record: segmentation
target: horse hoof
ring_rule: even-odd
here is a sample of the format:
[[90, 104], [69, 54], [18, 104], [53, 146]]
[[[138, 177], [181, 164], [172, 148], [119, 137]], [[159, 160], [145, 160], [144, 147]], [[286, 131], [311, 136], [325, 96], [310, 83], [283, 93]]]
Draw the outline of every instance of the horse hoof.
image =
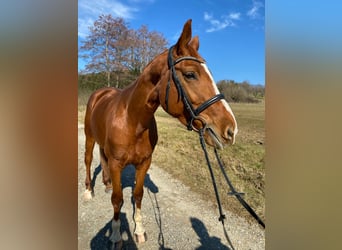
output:
[[91, 200], [92, 198], [92, 191], [88, 190], [85, 190], [84, 195], [84, 199], [87, 200]]
[[121, 250], [122, 249], [123, 241], [121, 240], [119, 241], [114, 243], [113, 246], [112, 250]]
[[146, 241], [147, 239], [147, 237], [146, 232], [142, 234], [135, 234], [137, 244], [138, 243], [142, 243]]

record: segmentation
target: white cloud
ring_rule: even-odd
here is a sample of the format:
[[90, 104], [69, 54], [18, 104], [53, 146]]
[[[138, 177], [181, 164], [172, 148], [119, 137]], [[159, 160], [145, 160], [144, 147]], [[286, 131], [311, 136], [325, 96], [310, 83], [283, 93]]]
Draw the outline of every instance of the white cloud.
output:
[[207, 21], [212, 19], [212, 15], [211, 15], [206, 12], [204, 14], [204, 20], [206, 20]]
[[111, 0], [79, 0], [79, 13], [81, 14], [94, 15], [98, 16], [101, 14], [113, 14], [111, 15], [129, 19], [133, 17], [133, 13], [137, 11], [137, 9], [124, 4], [119, 1], [115, 0], [109, 1]]
[[238, 12], [236, 13], [231, 13], [229, 14], [229, 18], [235, 20], [239, 20], [240, 18], [240, 13]]
[[257, 15], [258, 8], [255, 6], [253, 6], [247, 13], [247, 15], [251, 17], [251, 18], [255, 18]]
[[110, 14], [114, 17], [121, 17], [125, 19], [130, 19], [134, 18], [134, 13], [138, 11], [138, 9], [124, 4], [117, 0], [79, 0], [78, 3], [78, 36], [83, 38], [87, 35], [89, 31], [88, 27], [93, 25], [94, 20], [98, 19], [101, 14]]
[[253, 4], [251, 8], [247, 11], [247, 16], [251, 17], [249, 18], [255, 19], [259, 17], [260, 17], [259, 9], [260, 9], [264, 6], [262, 2], [255, 1], [253, 0]]
[[89, 29], [89, 27], [93, 25], [94, 21], [92, 18], [82, 19], [79, 18], [78, 21], [78, 35], [80, 38], [84, 38], [88, 35]]
[[206, 28], [206, 32], [213, 32], [218, 31], [230, 26], [235, 26], [235, 23], [232, 21], [235, 20], [239, 20], [240, 18], [240, 13], [232, 13], [227, 16], [223, 16], [219, 19], [214, 19], [213, 15], [209, 14], [206, 11], [204, 14], [204, 20], [209, 22], [210, 24], [210, 26], [207, 30]]

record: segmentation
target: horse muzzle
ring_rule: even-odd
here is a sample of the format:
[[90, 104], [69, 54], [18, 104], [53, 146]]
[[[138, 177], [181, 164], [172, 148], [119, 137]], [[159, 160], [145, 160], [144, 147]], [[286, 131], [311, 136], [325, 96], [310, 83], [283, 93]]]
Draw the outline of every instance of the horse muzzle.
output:
[[220, 136], [213, 127], [209, 126], [205, 128], [205, 130], [204, 137], [207, 144], [216, 148], [217, 149], [223, 149], [224, 146], [228, 144], [229, 145], [231, 145], [235, 143], [235, 136], [233, 131], [229, 128], [225, 131], [223, 136]]

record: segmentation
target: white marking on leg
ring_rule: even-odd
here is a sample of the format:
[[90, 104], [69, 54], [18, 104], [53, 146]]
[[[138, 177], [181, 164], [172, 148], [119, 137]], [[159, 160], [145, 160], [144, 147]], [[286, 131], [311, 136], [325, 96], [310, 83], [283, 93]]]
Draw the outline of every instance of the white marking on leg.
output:
[[135, 234], [140, 235], [144, 234], [145, 232], [145, 230], [142, 224], [142, 222], [141, 209], [139, 209], [137, 208], [135, 212], [134, 218], [136, 226], [135, 230]]
[[121, 241], [120, 227], [121, 223], [119, 218], [116, 222], [113, 218], [112, 223], [112, 233], [110, 237], [110, 240], [114, 243]]
[[92, 192], [90, 190], [86, 189], [84, 193], [84, 199], [87, 200], [91, 200], [92, 198]]
[[[225, 99], [222, 99], [221, 101], [224, 107], [226, 108], [227, 112], [229, 112], [233, 118], [235, 124], [234, 133], [234, 138], [238, 131], [236, 119], [233, 112], [231, 108]], [[206, 64], [202, 63], [201, 64], [208, 75], [209, 76], [213, 87], [216, 95], [220, 93], [215, 82], [211, 73]]]

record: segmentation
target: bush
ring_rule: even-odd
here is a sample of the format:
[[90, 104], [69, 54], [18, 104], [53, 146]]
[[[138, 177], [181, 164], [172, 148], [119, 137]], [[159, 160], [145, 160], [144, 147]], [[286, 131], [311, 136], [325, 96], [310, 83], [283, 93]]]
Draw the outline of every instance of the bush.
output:
[[104, 72], [100, 72], [102, 73], [98, 73], [80, 74], [79, 72], [78, 77], [78, 87], [79, 91], [81, 89], [89, 90], [93, 91], [102, 87], [105, 87], [106, 85], [107, 80]]
[[225, 95], [225, 99], [229, 102], [241, 102], [254, 103], [258, 102], [264, 98], [265, 91], [264, 90], [264, 86], [260, 85], [251, 85], [247, 82], [246, 81], [241, 83], [234, 82], [233, 80], [222, 80], [217, 83], [217, 84], [219, 91]]

